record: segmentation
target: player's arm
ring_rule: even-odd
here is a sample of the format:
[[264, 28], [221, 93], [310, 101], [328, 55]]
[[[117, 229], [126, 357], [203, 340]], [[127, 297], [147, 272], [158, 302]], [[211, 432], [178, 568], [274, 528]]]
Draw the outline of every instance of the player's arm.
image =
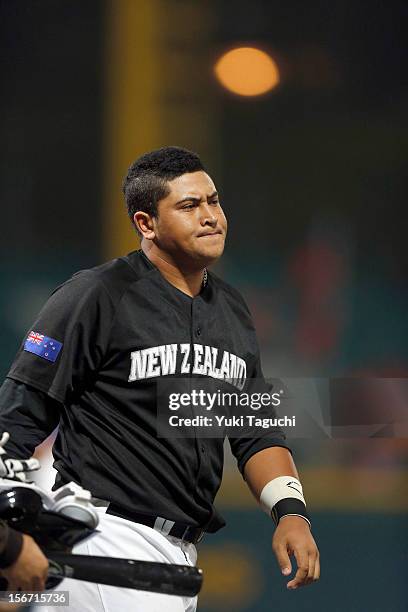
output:
[[[298, 567], [295, 577], [287, 584], [288, 588], [293, 589], [318, 579], [320, 574], [319, 553], [311, 533], [302, 489], [294, 462], [283, 431], [279, 426], [263, 430], [247, 428], [247, 431], [237, 438], [230, 438], [231, 449], [237, 460], [238, 467], [252, 492], [277, 525], [273, 538], [272, 546], [282, 572], [286, 577], [292, 570], [290, 555], [295, 555]], [[246, 304], [241, 301], [248, 317], [246, 324], [253, 329], [254, 362], [252, 367], [248, 372], [248, 393], [270, 391], [271, 387], [265, 381], [262, 369], [259, 348], [250, 312]], [[275, 409], [271, 406], [265, 409], [266, 417], [276, 417]], [[292, 487], [286, 487], [293, 481]]]
[[286, 584], [289, 589], [294, 589], [318, 580], [320, 576], [320, 569], [319, 552], [310, 530], [310, 524], [296, 467], [291, 454], [288, 449], [278, 446], [273, 446], [259, 451], [252, 455], [245, 464], [244, 471], [244, 477], [250, 489], [265, 511], [271, 515], [277, 524], [272, 542], [272, 546], [283, 575], [288, 576], [292, 570], [290, 556], [294, 554], [297, 564], [297, 571], [295, 577]]
[[36, 448], [57, 426], [59, 422], [61, 403], [51, 398], [45, 393], [29, 385], [7, 377], [0, 389], [0, 432], [8, 431], [10, 438], [5, 447], [9, 456], [18, 458], [31, 456]]
[[49, 563], [46, 557], [31, 536], [16, 531], [9, 527], [4, 521], [0, 521], [0, 576], [6, 578], [8, 583], [7, 587], [9, 591], [31, 591], [44, 590], [47, 576]]

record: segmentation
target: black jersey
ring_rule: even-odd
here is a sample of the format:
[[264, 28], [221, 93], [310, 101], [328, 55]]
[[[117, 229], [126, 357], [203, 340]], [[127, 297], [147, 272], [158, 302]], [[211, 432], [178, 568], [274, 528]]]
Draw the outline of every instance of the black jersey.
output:
[[[248, 308], [238, 292], [212, 273], [208, 273], [208, 283], [195, 298], [191, 298], [168, 282], [140, 249], [96, 268], [79, 272], [53, 292], [21, 347], [7, 377], [33, 388], [53, 399], [60, 407], [59, 431], [53, 450], [58, 475], [56, 485], [74, 480], [98, 497], [119, 505], [129, 511], [161, 516], [199, 526], [211, 525], [212, 532], [224, 524], [215, 514], [213, 502], [221, 481], [223, 465], [223, 440], [219, 438], [159, 438], [156, 434], [156, 399], [155, 386], [159, 378], [196, 374], [229, 380], [239, 387], [244, 378], [262, 377], [257, 340]], [[229, 441], [241, 472], [249, 458], [258, 451], [271, 446], [287, 447], [283, 430], [270, 428], [257, 438], [235, 438]]]

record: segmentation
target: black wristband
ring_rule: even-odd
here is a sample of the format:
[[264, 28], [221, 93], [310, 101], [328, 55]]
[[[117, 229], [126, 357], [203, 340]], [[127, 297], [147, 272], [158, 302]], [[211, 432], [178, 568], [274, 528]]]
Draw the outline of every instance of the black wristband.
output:
[[7, 568], [15, 562], [19, 556], [23, 545], [23, 537], [21, 533], [9, 527], [8, 527], [6, 535], [6, 544], [2, 553], [0, 556], [0, 568], [3, 569]]
[[309, 516], [307, 512], [306, 507], [304, 503], [298, 499], [290, 497], [291, 498], [285, 498], [276, 503], [271, 512], [272, 519], [273, 519], [276, 525], [278, 525], [279, 521], [283, 516], [290, 515], [299, 515], [303, 517], [308, 521], [309, 525], [311, 524]]

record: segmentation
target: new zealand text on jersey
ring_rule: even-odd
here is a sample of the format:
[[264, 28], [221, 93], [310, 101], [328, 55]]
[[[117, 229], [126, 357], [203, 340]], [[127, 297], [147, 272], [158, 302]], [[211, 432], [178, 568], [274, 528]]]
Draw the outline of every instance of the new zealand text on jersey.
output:
[[[129, 378], [129, 382], [160, 376], [173, 375], [177, 373], [184, 374], [203, 375], [218, 379], [222, 379], [242, 390], [245, 384], [246, 374], [246, 364], [244, 360], [236, 355], [227, 351], [223, 351], [222, 358], [217, 347], [198, 344], [192, 344], [193, 352], [191, 356], [191, 344], [178, 344], [174, 343], [152, 347], [132, 352]], [[176, 372], [178, 362], [180, 369]], [[181, 359], [176, 359], [180, 353]]]

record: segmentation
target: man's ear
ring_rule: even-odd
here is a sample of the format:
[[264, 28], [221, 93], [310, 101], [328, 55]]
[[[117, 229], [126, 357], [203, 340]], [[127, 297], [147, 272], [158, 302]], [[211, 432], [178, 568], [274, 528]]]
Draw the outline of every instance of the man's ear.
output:
[[133, 220], [135, 225], [138, 229], [140, 233], [142, 238], [149, 240], [153, 240], [155, 237], [154, 221], [152, 216], [145, 212], [141, 211], [137, 211], [133, 216]]

